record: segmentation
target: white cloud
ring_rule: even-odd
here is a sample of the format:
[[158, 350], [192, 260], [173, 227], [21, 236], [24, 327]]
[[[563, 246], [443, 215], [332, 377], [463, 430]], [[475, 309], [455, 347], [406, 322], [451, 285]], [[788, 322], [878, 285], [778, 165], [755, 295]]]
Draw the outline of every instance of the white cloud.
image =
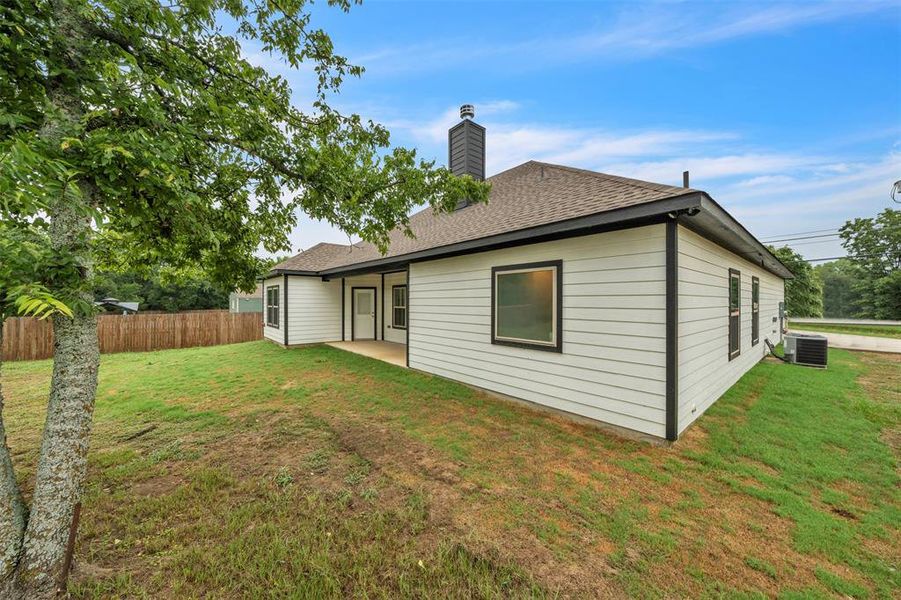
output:
[[[521, 104], [510, 100], [494, 100], [475, 103], [477, 121], [487, 128], [486, 149], [487, 172], [493, 174], [530, 160], [538, 160], [597, 169], [602, 164], [636, 157], [665, 156], [715, 142], [735, 140], [739, 137], [731, 132], [696, 130], [661, 130], [617, 131], [599, 128], [560, 127], [512, 120]], [[459, 121], [458, 107], [447, 107], [437, 119], [420, 122], [405, 120], [383, 120], [391, 130], [413, 140], [425, 156], [446, 157], [447, 130]]]
[[654, 181], [663, 179], [675, 173], [680, 173], [684, 170], [690, 170], [692, 182], [710, 181], [741, 176], [772, 177], [772, 173], [781, 173], [814, 166], [823, 159], [807, 156], [798, 156], [787, 154], [748, 153], [744, 154], [729, 154], [718, 156], [684, 156], [667, 160], [611, 164], [605, 165], [605, 169], [625, 176]]
[[[901, 153], [891, 152], [880, 159], [867, 163], [849, 163], [846, 172], [836, 174], [818, 165], [805, 169], [789, 169], [790, 181], [779, 175], [772, 176], [771, 182], [753, 186], [742, 185], [742, 181], [716, 183], [706, 189], [734, 216], [760, 238], [772, 237], [781, 232], [809, 231], [838, 227], [851, 218], [873, 216], [893, 204], [889, 196], [891, 185], [901, 171]], [[818, 258], [844, 255], [839, 239], [828, 239], [809, 244], [802, 240], [791, 245], [806, 258]]]
[[[873, 215], [892, 204], [888, 194], [892, 183], [901, 171], [901, 147], [891, 150], [893, 140], [887, 140], [887, 153], [870, 161], [847, 160], [841, 155], [821, 153], [821, 149], [830, 146], [828, 139], [816, 144], [814, 153], [803, 148], [789, 151], [755, 147], [736, 132], [670, 129], [658, 129], [638, 131], [566, 126], [562, 127], [518, 121], [520, 104], [508, 99], [475, 102], [478, 121], [487, 127], [487, 165], [489, 175], [530, 160], [540, 160], [680, 186], [682, 170], [690, 170], [692, 187], [705, 190], [759, 238], [773, 237], [790, 224], [793, 231], [836, 227], [853, 217]], [[458, 106], [444, 109], [438, 118], [421, 121], [380, 119], [395, 133], [412, 141], [424, 156], [435, 156], [445, 161], [448, 128], [459, 120]], [[347, 243], [347, 237], [325, 223], [314, 222], [302, 217], [300, 227], [290, 236], [295, 249], [306, 248], [320, 241]], [[835, 240], [796, 247], [806, 257], [837, 256], [844, 252]]]
[[794, 181], [792, 177], [785, 175], [761, 175], [737, 182], [735, 186], [740, 188], [745, 187], [753, 187], [788, 183]]
[[825, 22], [849, 19], [868, 14], [885, 11], [898, 15], [898, 4], [889, 0], [851, 2], [735, 3], [656, 3], [645, 6], [630, 4], [600, 28], [529, 35], [498, 42], [485, 42], [483, 38], [458, 37], [433, 40], [427, 43], [391, 46], [360, 52], [353, 60], [367, 67], [370, 74], [391, 74], [419, 71], [437, 71], [458, 68], [460, 48], [465, 48], [469, 61], [479, 61], [483, 69], [501, 65], [519, 70], [551, 64], [576, 63], [588, 60], [627, 61], [650, 57], [677, 49], [707, 46], [756, 35], [768, 35]]
[[823, 2], [765, 3], [733, 3], [725, 10], [717, 11], [708, 3], [701, 3], [692, 9], [684, 4], [669, 5], [662, 11], [658, 5], [648, 12], [631, 10], [623, 15], [614, 29], [599, 36], [586, 36], [576, 41], [575, 46], [580, 46], [587, 50], [608, 50], [613, 47], [654, 54], [674, 48], [703, 46], [754, 35], [777, 33], [798, 27], [806, 27], [817, 23], [849, 18], [887, 8], [897, 10], [897, 5], [891, 2], [846, 2], [829, 1]]

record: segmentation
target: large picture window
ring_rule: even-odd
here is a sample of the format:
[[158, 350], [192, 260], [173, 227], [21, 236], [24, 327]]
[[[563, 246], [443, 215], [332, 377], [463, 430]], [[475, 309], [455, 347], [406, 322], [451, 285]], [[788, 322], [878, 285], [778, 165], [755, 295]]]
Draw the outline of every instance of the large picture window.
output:
[[751, 300], [752, 318], [752, 345], [756, 345], [759, 340], [759, 277], [752, 277], [752, 296]]
[[277, 328], [279, 327], [279, 286], [270, 286], [266, 288], [266, 322], [267, 326]]
[[729, 328], [728, 332], [729, 344], [729, 360], [731, 360], [740, 354], [740, 327], [741, 305], [741, 279], [740, 272], [731, 268], [729, 271]]
[[492, 268], [492, 343], [562, 352], [562, 261], [545, 262]]
[[392, 287], [392, 327], [398, 329], [406, 329], [407, 325], [407, 285], [396, 285]]

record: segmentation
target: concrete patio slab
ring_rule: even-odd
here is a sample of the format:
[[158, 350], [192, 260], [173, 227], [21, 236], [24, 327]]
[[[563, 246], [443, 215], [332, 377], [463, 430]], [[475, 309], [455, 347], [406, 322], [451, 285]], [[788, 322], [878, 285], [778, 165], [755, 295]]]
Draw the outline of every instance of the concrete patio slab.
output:
[[391, 342], [371, 340], [352, 341], [330, 342], [327, 345], [343, 350], [363, 355], [372, 358], [400, 366], [406, 367], [406, 345]]

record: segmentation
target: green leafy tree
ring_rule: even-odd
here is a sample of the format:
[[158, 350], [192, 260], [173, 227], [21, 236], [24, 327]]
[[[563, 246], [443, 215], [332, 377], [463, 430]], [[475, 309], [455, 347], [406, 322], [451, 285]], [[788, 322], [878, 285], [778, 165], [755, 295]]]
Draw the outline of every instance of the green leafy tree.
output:
[[858, 309], [857, 305], [860, 297], [855, 285], [860, 275], [857, 265], [852, 261], [843, 258], [816, 266], [815, 270], [823, 284], [823, 316], [837, 318], [851, 318], [856, 316]]
[[884, 319], [901, 319], [901, 211], [888, 208], [874, 218], [859, 218], [847, 222], [840, 230], [843, 245], [857, 269], [857, 277], [854, 288], [857, 293], [857, 316], [865, 318]]
[[807, 260], [787, 246], [776, 248], [769, 246], [770, 251], [793, 273], [794, 278], [785, 281], [785, 304], [787, 314], [792, 317], [821, 317], [823, 313], [823, 287], [817, 273]]
[[[390, 147], [386, 128], [334, 110], [328, 100], [346, 78], [363, 72], [336, 53], [327, 32], [314, 27], [308, 2], [300, 0], [4, 0], [0, 10], [0, 218], [13, 228], [36, 227], [49, 242], [27, 285], [40, 285], [71, 309], [72, 315], [54, 314], [55, 356], [46, 419], [30, 508], [25, 511], [11, 470], [0, 485], [0, 597], [50, 598], [65, 579], [65, 550], [75, 507], [83, 487], [99, 362], [94, 296], [94, 265], [120, 261], [136, 269], [164, 263], [174, 269], [200, 267], [213, 284], [250, 289], [262, 266], [253, 253], [261, 246], [269, 253], [289, 251], [287, 237], [299, 210], [385, 249], [392, 228], [410, 233], [407, 215], [415, 205], [427, 201], [437, 210], [450, 210], [462, 199], [485, 200], [488, 186], [418, 159], [412, 150]], [[308, 65], [315, 76], [315, 100], [306, 112], [292, 105], [288, 82], [243, 59], [240, 42], [249, 39], [292, 68]], [[350, 0], [328, 0], [331, 6], [348, 11]], [[9, 461], [6, 443], [0, 447], [0, 467]], [[230, 36], [219, 26], [226, 19], [236, 33]]]
[[135, 301], [140, 303], [140, 310], [159, 310], [171, 312], [190, 310], [223, 309], [228, 307], [228, 292], [206, 280], [204, 273], [195, 270], [186, 273], [182, 272], [174, 276], [167, 276], [155, 270], [149, 276], [131, 271], [124, 273], [115, 273], [99, 272], [96, 277], [95, 296], [97, 300], [109, 297], [113, 297], [123, 301]]

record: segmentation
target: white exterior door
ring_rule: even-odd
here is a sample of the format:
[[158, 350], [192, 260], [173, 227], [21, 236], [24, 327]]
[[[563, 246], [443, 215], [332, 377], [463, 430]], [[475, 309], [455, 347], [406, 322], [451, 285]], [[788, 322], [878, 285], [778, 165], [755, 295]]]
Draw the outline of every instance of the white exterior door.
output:
[[359, 340], [375, 339], [376, 323], [376, 311], [375, 290], [367, 288], [358, 288], [353, 290], [353, 334], [352, 339]]

